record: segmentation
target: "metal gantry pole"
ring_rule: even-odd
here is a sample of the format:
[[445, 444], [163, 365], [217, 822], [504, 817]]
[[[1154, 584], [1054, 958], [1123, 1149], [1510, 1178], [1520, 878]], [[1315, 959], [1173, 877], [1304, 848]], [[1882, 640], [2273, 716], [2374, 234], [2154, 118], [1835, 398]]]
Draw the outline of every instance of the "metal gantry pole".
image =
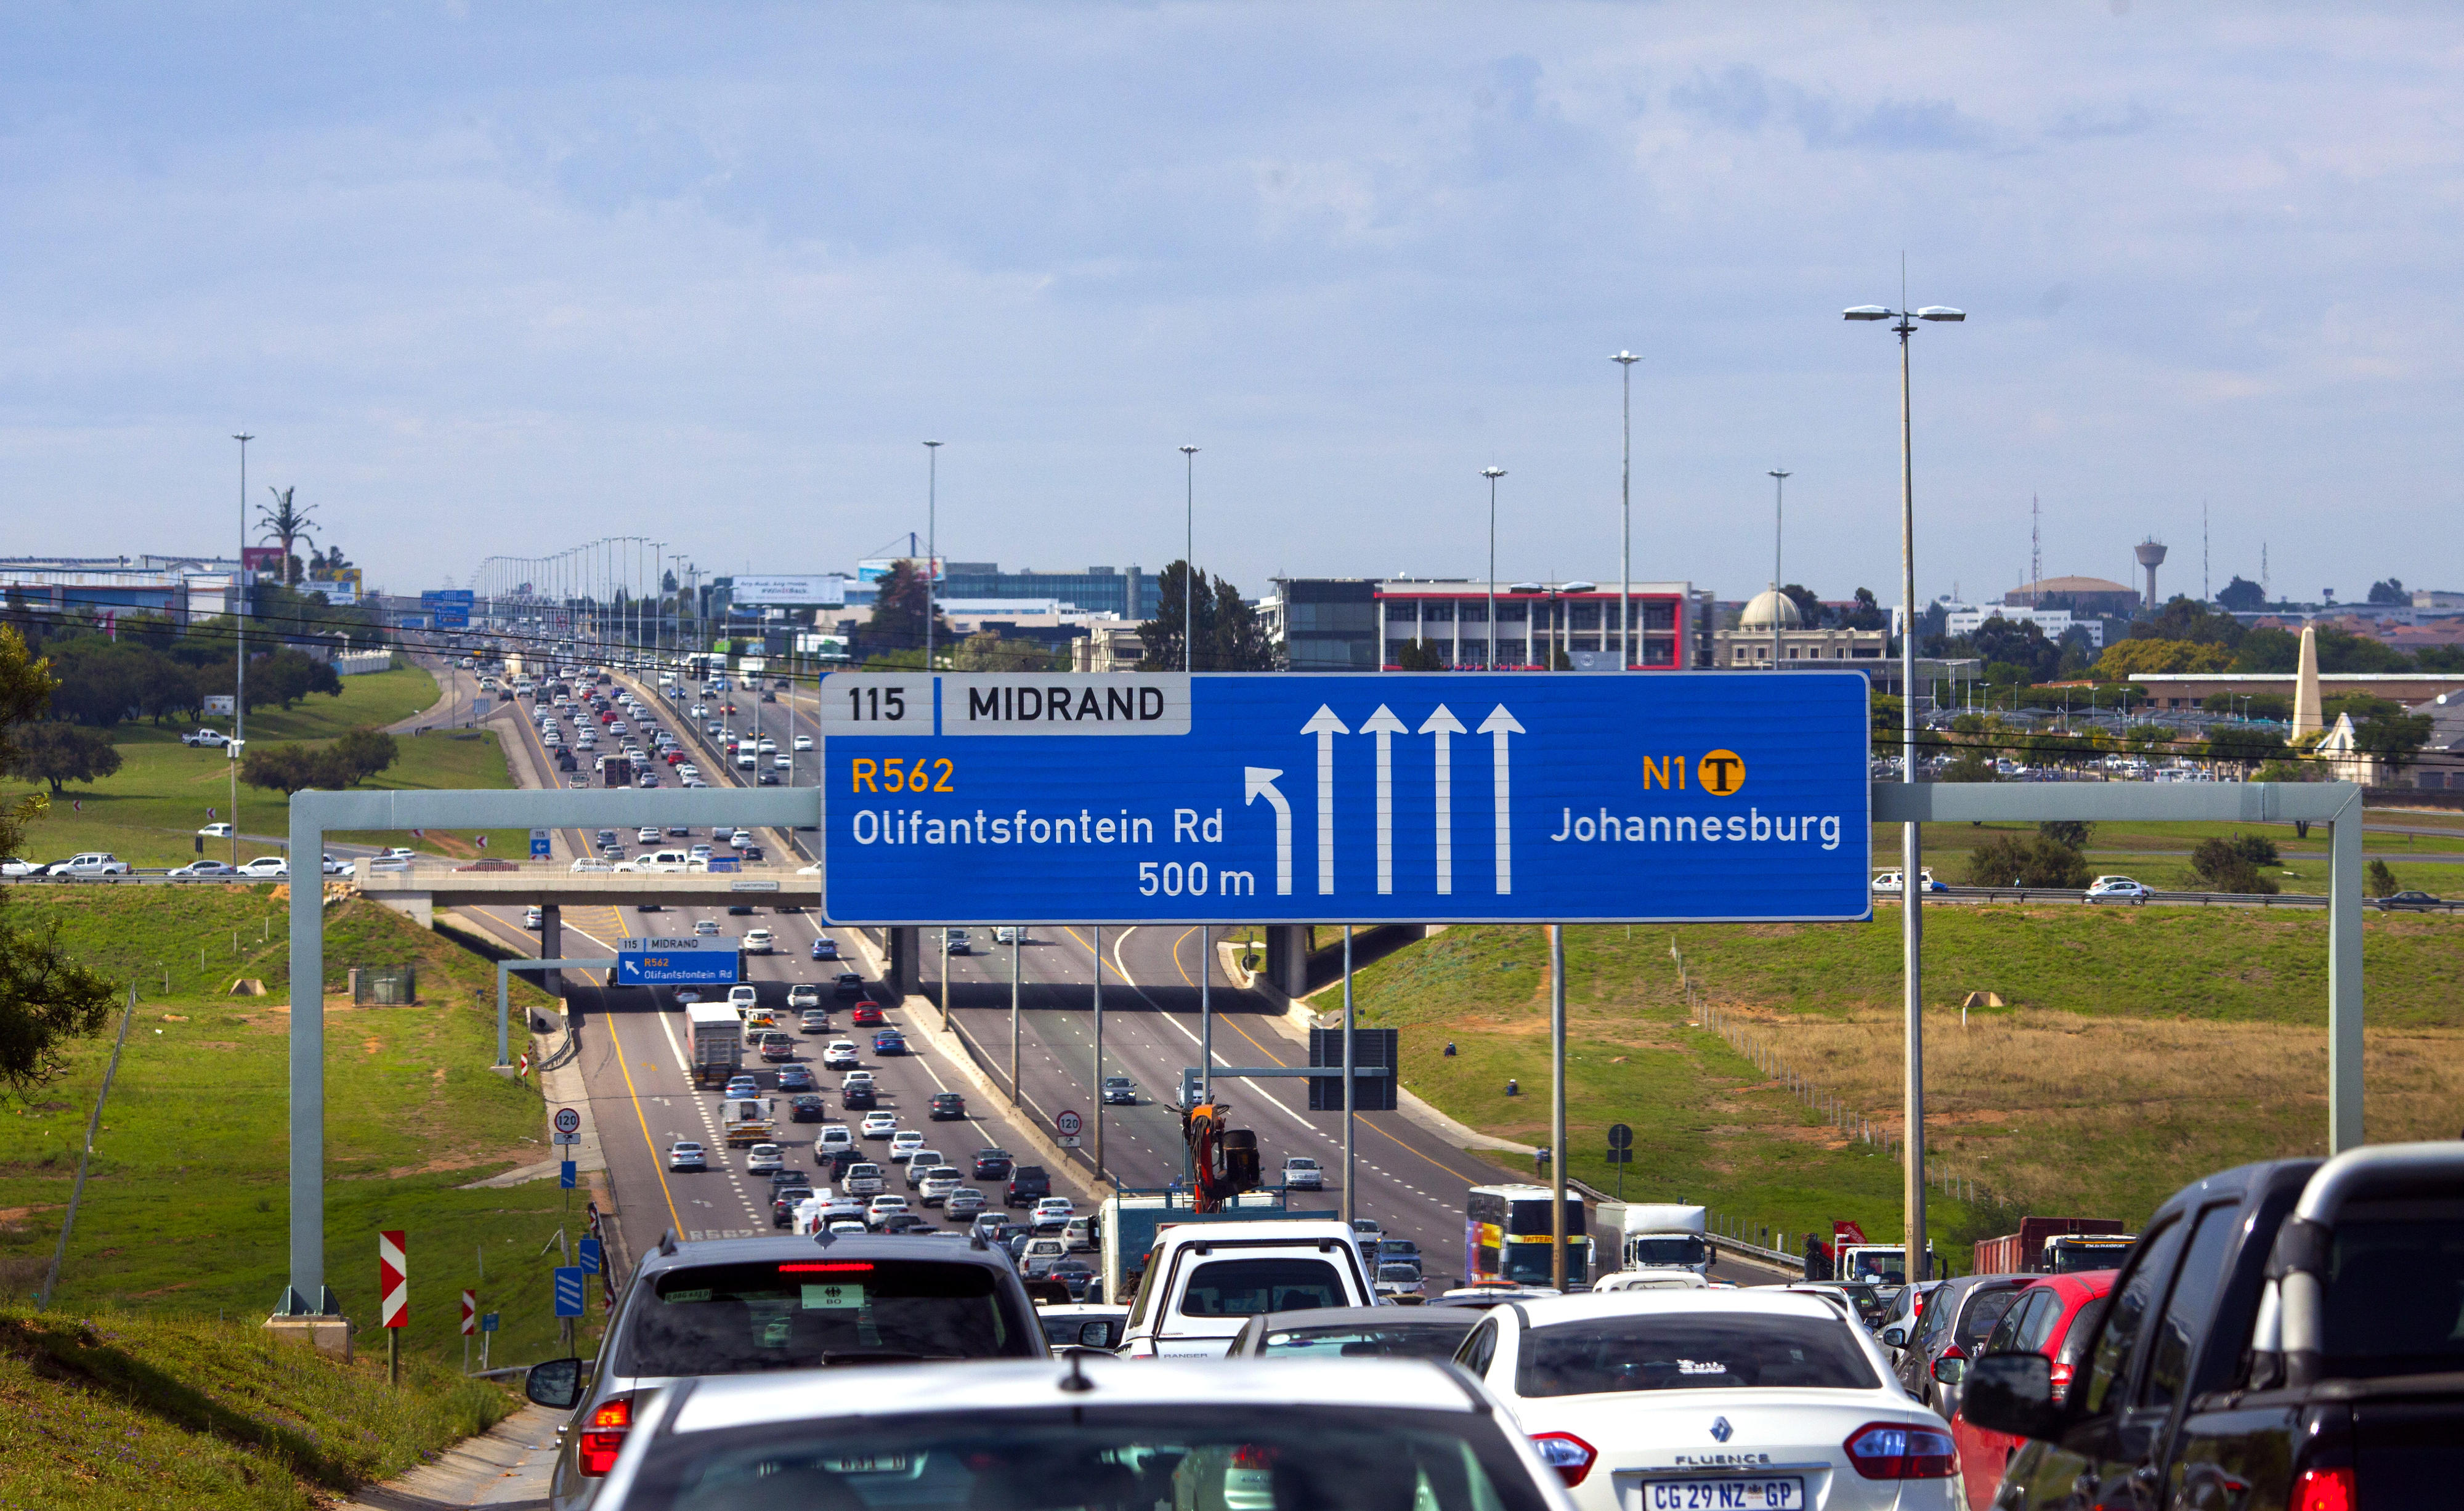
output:
[[[248, 432], [233, 435], [240, 448], [238, 554], [231, 580], [232, 591], [230, 600], [234, 624], [235, 678], [233, 711], [234, 725], [233, 741], [245, 744], [245, 626], [248, 597], [246, 589], [246, 566], [247, 541], [246, 445], [255, 437]], [[235, 868], [239, 862], [238, 854], [240, 822], [236, 793], [237, 759], [231, 759], [231, 863]]]
[[1623, 350], [1610, 359], [1620, 364], [1622, 383], [1621, 429], [1621, 478], [1620, 611], [1618, 624], [1620, 669], [1628, 669], [1638, 658], [1639, 641], [1632, 633], [1631, 600], [1631, 509], [1630, 489], [1631, 468], [1631, 365], [1640, 358]]
[[[324, 1087], [323, 918], [320, 886], [293, 885], [290, 909], [289, 1132], [290, 1136], [290, 1286], [276, 1313], [282, 1315], [323, 1315], [333, 1310], [324, 1282]], [[323, 828], [317, 811], [320, 794], [302, 792], [292, 799], [289, 829], [294, 856], [322, 856]]]
[[[1922, 1012], [1922, 824], [1913, 821], [1903, 825], [1902, 880], [1904, 1013], [1903, 1100], [1905, 1156], [1903, 1172], [1904, 1273], [1911, 1283], [1927, 1276], [1924, 1049]], [[1894, 327], [1899, 336], [1902, 359], [1903, 569], [1903, 783], [1918, 780], [1916, 655], [1918, 626], [1913, 558], [1912, 442], [1909, 337], [1915, 328], [1912, 317], [1903, 312]]]
[[1356, 1216], [1354, 1168], [1355, 1147], [1354, 1010], [1353, 985], [1353, 925], [1344, 925], [1343, 1000], [1343, 1156], [1344, 1162], [1342, 1217], [1348, 1227]]
[[1567, 1285], [1566, 1175], [1566, 1100], [1565, 1078], [1566, 1051], [1565, 958], [1562, 925], [1551, 924], [1549, 928], [1551, 986], [1551, 1122], [1550, 1155], [1551, 1201], [1552, 1285], [1562, 1292]]
[[2339, 816], [2330, 821], [2329, 974], [2330, 1155], [2357, 1148], [2365, 1141], [2363, 1001], [2363, 796], [2357, 788]]
[[1103, 973], [1102, 927], [1092, 925], [1094, 960], [1093, 997], [1093, 1094], [1092, 1122], [1094, 1138], [1093, 1153], [1096, 1180], [1103, 1180], [1104, 1162], [1103, 1035], [1103, 997], [1101, 977]]
[[1021, 1034], [1020, 1005], [1022, 977], [1021, 955], [1024, 926], [1013, 926], [1013, 965], [1011, 985], [1009, 1067], [1010, 1098], [1013, 1107], [1020, 1106], [1021, 1096], [1019, 1076]]

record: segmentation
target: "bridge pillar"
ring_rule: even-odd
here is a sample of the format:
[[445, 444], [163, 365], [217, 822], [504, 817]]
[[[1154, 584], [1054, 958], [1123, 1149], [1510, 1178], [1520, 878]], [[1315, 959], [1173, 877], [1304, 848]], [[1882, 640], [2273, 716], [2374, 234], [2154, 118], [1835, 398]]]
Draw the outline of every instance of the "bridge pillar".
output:
[[[561, 958], [561, 909], [559, 905], [551, 903], [543, 906], [540, 934], [539, 956], [544, 959]], [[541, 987], [553, 997], [562, 998], [563, 987], [561, 971], [551, 970], [542, 973]]]
[[1309, 989], [1308, 971], [1309, 938], [1308, 925], [1269, 926], [1266, 931], [1266, 959], [1264, 979], [1274, 990], [1288, 998], [1296, 999], [1306, 996]]
[[920, 928], [913, 927], [886, 929], [888, 952], [884, 981], [885, 987], [896, 998], [911, 995], [919, 995], [923, 990]]

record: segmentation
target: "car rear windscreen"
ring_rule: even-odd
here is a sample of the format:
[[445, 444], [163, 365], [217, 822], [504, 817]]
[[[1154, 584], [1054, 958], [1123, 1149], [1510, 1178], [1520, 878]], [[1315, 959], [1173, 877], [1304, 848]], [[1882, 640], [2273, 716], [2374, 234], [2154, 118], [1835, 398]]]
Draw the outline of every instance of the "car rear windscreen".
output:
[[1528, 1397], [1633, 1391], [1762, 1387], [1876, 1389], [1881, 1383], [1841, 1319], [1767, 1315], [1647, 1314], [1601, 1317], [1538, 1327], [1526, 1338], [1517, 1369], [1517, 1391]]
[[2464, 1202], [2443, 1199], [2407, 1203], [2402, 1216], [2387, 1220], [2344, 1218], [2335, 1227], [2321, 1329], [2332, 1378], [2452, 1371], [2464, 1367]]
[[1345, 1292], [1339, 1273], [1330, 1261], [1311, 1258], [1258, 1258], [1207, 1260], [1195, 1267], [1179, 1306], [1181, 1315], [1204, 1317], [1254, 1316], [1261, 1313], [1348, 1306], [1354, 1303]]
[[836, 1260], [819, 1258], [686, 1267], [660, 1274], [629, 1311], [619, 1369], [630, 1375], [704, 1375], [851, 1363], [1037, 1356], [1043, 1352], [1034, 1321], [1003, 1296], [995, 1272], [984, 1265], [914, 1259]]
[[1471, 1325], [1479, 1320], [1478, 1312], [1463, 1308], [1461, 1318], [1421, 1325], [1355, 1325], [1270, 1330], [1264, 1339], [1262, 1352], [1268, 1357], [1292, 1358], [1364, 1357], [1451, 1359]]
[[1168, 1409], [1090, 1406], [979, 1412], [970, 1419], [854, 1416], [687, 1433], [652, 1439], [627, 1504], [651, 1511], [741, 1511], [745, 1508], [824, 1508], [832, 1511], [1062, 1511], [1161, 1506], [1218, 1511], [1546, 1511], [1549, 1505], [1492, 1416], [1485, 1412], [1324, 1407]]

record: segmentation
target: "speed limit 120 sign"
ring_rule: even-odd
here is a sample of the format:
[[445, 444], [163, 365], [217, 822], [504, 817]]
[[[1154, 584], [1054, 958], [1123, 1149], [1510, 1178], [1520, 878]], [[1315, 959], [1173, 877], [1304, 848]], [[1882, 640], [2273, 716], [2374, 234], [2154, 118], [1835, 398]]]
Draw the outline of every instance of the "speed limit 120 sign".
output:
[[560, 1108], [554, 1115], [553, 1124], [556, 1132], [569, 1134], [578, 1132], [581, 1120], [577, 1109], [570, 1107]]
[[1055, 1116], [1054, 1123], [1063, 1148], [1075, 1148], [1083, 1126], [1082, 1115], [1074, 1110], [1062, 1110]]

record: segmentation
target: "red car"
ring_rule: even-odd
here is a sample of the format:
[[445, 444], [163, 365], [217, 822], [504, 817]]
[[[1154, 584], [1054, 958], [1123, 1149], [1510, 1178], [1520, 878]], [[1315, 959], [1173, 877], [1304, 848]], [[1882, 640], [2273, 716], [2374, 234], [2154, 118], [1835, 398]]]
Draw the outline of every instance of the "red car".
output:
[[881, 1004], [877, 1002], [858, 1002], [853, 1013], [847, 1015], [857, 1028], [878, 1028], [889, 1020], [881, 1016]]
[[[1980, 1352], [2033, 1352], [2051, 1358], [2055, 1402], [2062, 1401], [2118, 1272], [2103, 1270], [2045, 1277], [2020, 1292], [1984, 1345]], [[1969, 1507], [1991, 1506], [2008, 1464], [2026, 1439], [1971, 1426], [1961, 1412], [1951, 1417], [1953, 1436]]]

